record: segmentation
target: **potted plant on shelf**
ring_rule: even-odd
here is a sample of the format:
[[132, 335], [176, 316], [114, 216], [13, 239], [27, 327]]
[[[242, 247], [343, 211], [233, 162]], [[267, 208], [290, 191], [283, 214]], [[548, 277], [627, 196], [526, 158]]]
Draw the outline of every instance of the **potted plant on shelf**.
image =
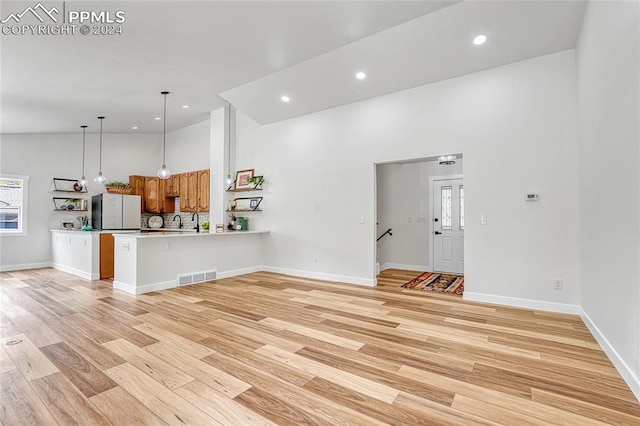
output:
[[253, 189], [262, 189], [262, 185], [264, 184], [265, 180], [263, 176], [254, 176], [247, 179], [247, 183], [250, 184]]
[[128, 183], [120, 181], [113, 181], [105, 183], [105, 187], [108, 193], [125, 194], [131, 194], [132, 189]]

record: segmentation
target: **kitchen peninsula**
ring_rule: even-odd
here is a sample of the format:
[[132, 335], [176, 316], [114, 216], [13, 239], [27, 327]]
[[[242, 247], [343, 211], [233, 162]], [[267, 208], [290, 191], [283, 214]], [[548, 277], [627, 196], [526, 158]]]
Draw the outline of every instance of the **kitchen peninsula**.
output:
[[139, 294], [171, 288], [183, 285], [243, 274], [261, 270], [263, 263], [263, 237], [270, 231], [238, 231], [220, 233], [210, 232], [197, 233], [193, 232], [114, 233], [115, 243], [115, 274], [113, 288], [133, 294]]

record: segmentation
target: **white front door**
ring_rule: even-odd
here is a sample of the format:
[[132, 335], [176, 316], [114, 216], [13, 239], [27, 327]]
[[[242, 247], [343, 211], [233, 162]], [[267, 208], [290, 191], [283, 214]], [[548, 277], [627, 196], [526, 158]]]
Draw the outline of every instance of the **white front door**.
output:
[[462, 179], [434, 180], [433, 207], [433, 245], [434, 249], [433, 260], [433, 268], [435, 272], [463, 274], [464, 268], [464, 191]]

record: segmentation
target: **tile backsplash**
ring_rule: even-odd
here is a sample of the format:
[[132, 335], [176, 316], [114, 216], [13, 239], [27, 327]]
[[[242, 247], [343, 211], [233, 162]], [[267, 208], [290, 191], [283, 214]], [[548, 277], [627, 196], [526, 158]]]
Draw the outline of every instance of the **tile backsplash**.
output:
[[[182, 221], [182, 229], [194, 229], [196, 224], [196, 220], [193, 213], [188, 212], [184, 213], [179, 212], [179, 203], [176, 203], [176, 213], [163, 213], [159, 214], [149, 213], [141, 213], [141, 228], [148, 228], [148, 219], [152, 216], [161, 216], [164, 222], [162, 228], [175, 229], [179, 229], [180, 219], [177, 217], [180, 217]], [[204, 222], [209, 222], [209, 212], [202, 212], [198, 213], [200, 226]]]

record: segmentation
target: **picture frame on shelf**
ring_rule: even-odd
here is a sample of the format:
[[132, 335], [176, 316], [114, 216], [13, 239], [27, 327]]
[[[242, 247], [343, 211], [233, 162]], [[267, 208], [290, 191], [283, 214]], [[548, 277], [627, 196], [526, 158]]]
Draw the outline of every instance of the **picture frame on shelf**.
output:
[[236, 177], [234, 187], [235, 190], [248, 190], [253, 189], [251, 184], [247, 181], [254, 176], [254, 169], [247, 169], [245, 170], [240, 170], [236, 172]]
[[259, 206], [262, 201], [262, 197], [244, 197], [240, 198], [233, 200], [235, 203], [235, 207], [232, 211], [258, 211]]

